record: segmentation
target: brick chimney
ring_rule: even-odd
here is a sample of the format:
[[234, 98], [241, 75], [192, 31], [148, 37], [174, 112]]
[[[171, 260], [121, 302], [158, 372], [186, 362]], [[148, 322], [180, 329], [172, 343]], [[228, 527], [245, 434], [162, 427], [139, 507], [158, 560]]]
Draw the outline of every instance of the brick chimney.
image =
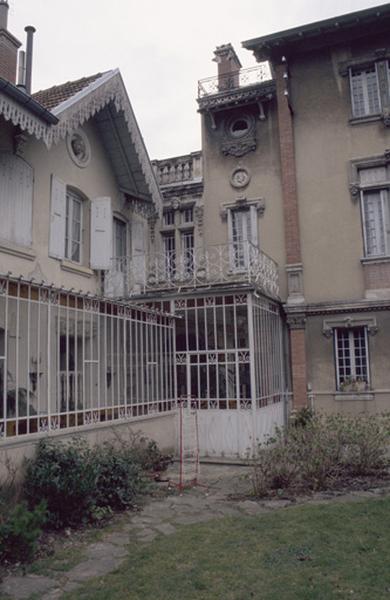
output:
[[239, 71], [242, 66], [238, 57], [231, 43], [229, 43], [217, 47], [214, 52], [215, 56], [214, 60], [218, 65], [218, 87], [219, 91], [222, 91], [239, 87]]
[[7, 30], [8, 20], [8, 11], [9, 9], [8, 0], [0, 0], [0, 76], [14, 84], [16, 83], [17, 63], [18, 50], [22, 44]]

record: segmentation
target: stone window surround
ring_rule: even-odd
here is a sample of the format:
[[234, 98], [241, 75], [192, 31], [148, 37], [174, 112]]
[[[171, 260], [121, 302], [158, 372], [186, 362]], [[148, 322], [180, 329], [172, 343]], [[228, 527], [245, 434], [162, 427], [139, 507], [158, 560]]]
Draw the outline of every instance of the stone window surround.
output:
[[[350, 161], [349, 186], [351, 197], [354, 202], [360, 202], [362, 225], [364, 221], [362, 209], [363, 199], [363, 192], [369, 190], [382, 189], [387, 186], [390, 190], [390, 179], [381, 182], [369, 184], [360, 184], [359, 171], [363, 169], [367, 169], [377, 167], [388, 167], [390, 164], [390, 149], [386, 149], [383, 155], [378, 155], [356, 159]], [[362, 264], [368, 264], [378, 262], [390, 262], [390, 256], [366, 256], [364, 255], [361, 260]]]
[[366, 327], [368, 334], [372, 336], [375, 335], [378, 331], [377, 321], [375, 317], [361, 316], [353, 316], [349, 315], [347, 316], [342, 316], [324, 320], [323, 323], [322, 332], [325, 337], [329, 339], [333, 336], [334, 329], [346, 328], [347, 329], [359, 327]]
[[[365, 115], [357, 117], [352, 115], [349, 121], [351, 125], [383, 119], [386, 127], [390, 127], [390, 48], [378, 48], [372, 52], [367, 53], [360, 57], [351, 59], [344, 61], [339, 64], [339, 72], [342, 77], [350, 77], [351, 70], [358, 69], [362, 69], [372, 67], [375, 63], [377, 66], [378, 90], [380, 101], [381, 109], [378, 114]], [[350, 88], [351, 108], [352, 104], [351, 90]]]

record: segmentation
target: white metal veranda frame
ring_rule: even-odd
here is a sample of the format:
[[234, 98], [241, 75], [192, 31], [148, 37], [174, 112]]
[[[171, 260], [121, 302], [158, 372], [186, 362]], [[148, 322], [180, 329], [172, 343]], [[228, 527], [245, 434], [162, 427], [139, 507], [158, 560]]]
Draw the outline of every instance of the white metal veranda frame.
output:
[[0, 443], [20, 436], [85, 426], [160, 414], [176, 408], [175, 347], [175, 318], [169, 314], [74, 292], [0, 274]]

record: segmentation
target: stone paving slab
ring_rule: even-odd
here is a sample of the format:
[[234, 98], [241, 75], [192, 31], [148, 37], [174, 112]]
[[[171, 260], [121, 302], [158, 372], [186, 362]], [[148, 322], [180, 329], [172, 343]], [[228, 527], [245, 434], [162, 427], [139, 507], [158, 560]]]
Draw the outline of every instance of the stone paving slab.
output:
[[57, 586], [56, 582], [47, 577], [35, 575], [17, 576], [11, 576], [6, 577], [0, 587], [1, 592], [17, 600], [21, 600], [28, 599], [31, 595], [36, 594], [42, 595], [49, 590]]

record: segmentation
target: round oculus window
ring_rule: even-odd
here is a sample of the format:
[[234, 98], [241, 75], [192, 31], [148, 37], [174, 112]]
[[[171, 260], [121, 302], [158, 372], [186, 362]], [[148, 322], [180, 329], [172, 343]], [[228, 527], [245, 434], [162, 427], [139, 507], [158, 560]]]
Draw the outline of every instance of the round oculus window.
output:
[[84, 132], [79, 130], [67, 135], [67, 146], [69, 154], [74, 163], [81, 168], [85, 168], [89, 164], [91, 156], [91, 150], [88, 138]]
[[252, 128], [253, 124], [253, 120], [249, 116], [245, 115], [238, 117], [234, 118], [228, 122], [228, 127], [227, 127], [229, 135], [233, 137], [238, 138], [246, 135]]

